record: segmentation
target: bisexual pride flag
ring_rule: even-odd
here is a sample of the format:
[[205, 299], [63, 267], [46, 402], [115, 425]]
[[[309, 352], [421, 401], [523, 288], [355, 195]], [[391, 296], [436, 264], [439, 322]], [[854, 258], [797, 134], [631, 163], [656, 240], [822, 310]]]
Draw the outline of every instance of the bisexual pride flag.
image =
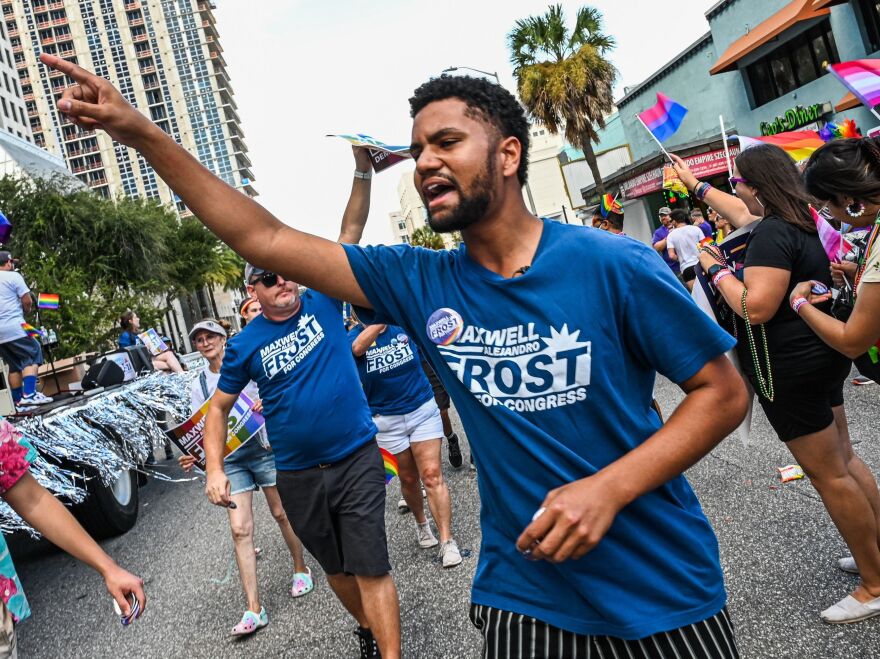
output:
[[874, 59], [863, 59], [827, 65], [828, 70], [862, 102], [869, 110], [873, 110], [876, 106], [880, 105], [880, 60]]
[[55, 310], [59, 309], [60, 302], [60, 298], [58, 294], [44, 293], [39, 293], [38, 298], [38, 309], [46, 309]]
[[657, 95], [657, 104], [637, 115], [640, 120], [659, 142], [666, 140], [675, 133], [681, 124], [688, 110], [683, 106], [658, 91]]
[[0, 212], [0, 243], [5, 244], [8, 240], [11, 233], [12, 227], [10, 222], [2, 212]]

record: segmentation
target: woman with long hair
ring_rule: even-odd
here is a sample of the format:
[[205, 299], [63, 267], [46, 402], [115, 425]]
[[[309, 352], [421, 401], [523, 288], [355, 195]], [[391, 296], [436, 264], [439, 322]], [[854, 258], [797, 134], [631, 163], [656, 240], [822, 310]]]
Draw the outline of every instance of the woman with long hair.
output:
[[[271, 512], [278, 525], [292, 557], [294, 574], [290, 593], [294, 597], [304, 596], [314, 588], [311, 573], [304, 560], [302, 546], [294, 532], [286, 515], [276, 485], [276, 472], [274, 458], [265, 436], [262, 432], [258, 437], [253, 437], [224, 460], [224, 470], [231, 485], [231, 499], [236, 505], [227, 509], [233, 538], [236, 559], [248, 608], [232, 630], [234, 636], [248, 635], [267, 625], [268, 616], [259, 599], [256, 568], [256, 554], [254, 545], [253, 490], [262, 489]], [[190, 338], [198, 352], [208, 361], [208, 366], [191, 385], [191, 401], [193, 411], [198, 410], [213, 394], [218, 384], [228, 333], [216, 320], [208, 318], [197, 323], [190, 332]], [[261, 411], [259, 393], [252, 382], [244, 391], [255, 403], [254, 410]], [[185, 471], [192, 470], [195, 460], [189, 455], [177, 458]]]
[[[820, 339], [787, 303], [796, 282], [808, 280], [829, 289], [832, 284], [829, 259], [818, 236], [815, 210], [794, 162], [783, 150], [769, 144], [744, 149], [737, 157], [731, 181], [736, 197], [699, 182], [682, 160], [676, 158], [676, 170], [687, 187], [738, 227], [759, 219], [747, 242], [743, 269], [733, 273], [716, 247], [705, 249], [699, 258], [703, 269], [734, 313], [738, 355], [744, 372], [753, 385], [770, 424], [809, 477], [860, 568], [862, 581], [853, 593], [821, 613], [822, 620], [831, 623], [855, 622], [880, 614], [880, 549], [878, 545], [878, 516], [880, 497], [872, 474], [852, 450], [843, 405], [843, 384], [851, 368], [851, 361]], [[831, 303], [817, 299], [816, 314], [827, 314]]]
[[[140, 329], [139, 318], [133, 310], [128, 310], [121, 315], [119, 321], [122, 332], [118, 340], [118, 347], [123, 348], [142, 343], [138, 335]], [[179, 373], [184, 371], [178, 359], [170, 349], [166, 351], [152, 357], [153, 366], [157, 370]]]

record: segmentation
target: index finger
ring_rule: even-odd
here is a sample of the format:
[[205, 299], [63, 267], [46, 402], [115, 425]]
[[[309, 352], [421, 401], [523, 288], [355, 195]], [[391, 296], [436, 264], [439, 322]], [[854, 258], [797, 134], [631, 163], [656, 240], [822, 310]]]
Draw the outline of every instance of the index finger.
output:
[[78, 83], [86, 83], [98, 77], [74, 63], [51, 54], [41, 53], [40, 58], [41, 62], [49, 67], [62, 72], [69, 76]]
[[133, 591], [136, 597], [140, 604], [140, 610], [137, 617], [140, 617], [146, 609], [147, 599], [143, 586], [143, 581], [139, 579]]
[[677, 155], [673, 153], [669, 153], [670, 158], [671, 158], [676, 165], [683, 166], [685, 165], [684, 161], [678, 156]]

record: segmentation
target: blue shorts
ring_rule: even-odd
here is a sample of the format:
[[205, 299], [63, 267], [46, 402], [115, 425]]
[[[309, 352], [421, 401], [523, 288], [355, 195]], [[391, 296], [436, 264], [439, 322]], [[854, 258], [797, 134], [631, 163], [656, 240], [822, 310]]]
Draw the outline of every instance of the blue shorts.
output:
[[41, 344], [35, 339], [28, 337], [23, 337], [8, 342], [0, 343], [0, 356], [6, 363], [12, 373], [20, 372], [26, 367], [32, 365], [39, 365], [43, 363]]
[[247, 443], [224, 460], [224, 471], [230, 483], [230, 491], [232, 495], [261, 488], [276, 486], [276, 472], [273, 452], [263, 447], [258, 437], [253, 437]]

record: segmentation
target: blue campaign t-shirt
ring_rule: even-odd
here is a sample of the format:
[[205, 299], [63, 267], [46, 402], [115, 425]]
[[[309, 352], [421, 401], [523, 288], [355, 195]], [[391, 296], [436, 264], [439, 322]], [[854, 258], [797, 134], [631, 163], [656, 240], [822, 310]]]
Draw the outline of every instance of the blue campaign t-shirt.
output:
[[285, 321], [277, 322], [260, 315], [249, 322], [246, 327], [227, 344], [217, 389], [229, 394], [238, 395], [251, 380], [258, 383], [269, 440], [273, 449], [277, 470], [297, 470], [338, 461], [373, 439], [376, 429], [358, 375], [341, 315], [341, 303], [317, 292], [307, 291], [301, 298], [302, 304], [298, 313]]
[[[663, 240], [667, 239], [670, 229], [663, 225], [661, 225], [654, 233], [652, 239], [652, 245]], [[671, 259], [668, 254], [668, 249], [664, 249], [661, 255], [662, 259], [674, 273], [679, 273], [680, 269], [678, 262]]]
[[656, 252], [641, 243], [585, 228], [544, 221], [542, 236], [529, 271], [507, 280], [471, 260], [465, 246], [449, 252], [409, 247], [344, 247], [355, 276], [374, 309], [374, 323], [394, 319], [417, 341], [455, 402], [475, 457], [481, 501], [482, 546], [472, 592], [473, 602], [527, 615], [577, 633], [613, 635], [631, 640], [694, 623], [717, 613], [727, 601], [715, 535], [686, 479], [680, 475], [622, 509], [602, 541], [586, 557], [557, 564], [529, 561], [518, 552], [514, 544], [550, 490], [596, 473], [648, 439], [662, 424], [650, 404], [657, 371], [677, 383], [691, 378], [709, 361], [730, 349], [735, 341], [695, 305]]
[[[433, 390], [422, 368], [418, 349], [401, 327], [388, 325], [362, 357], [356, 357], [358, 370], [372, 413], [384, 415], [398, 415], [410, 413], [433, 398]], [[349, 338], [352, 343], [365, 329], [359, 324], [349, 332]]]

